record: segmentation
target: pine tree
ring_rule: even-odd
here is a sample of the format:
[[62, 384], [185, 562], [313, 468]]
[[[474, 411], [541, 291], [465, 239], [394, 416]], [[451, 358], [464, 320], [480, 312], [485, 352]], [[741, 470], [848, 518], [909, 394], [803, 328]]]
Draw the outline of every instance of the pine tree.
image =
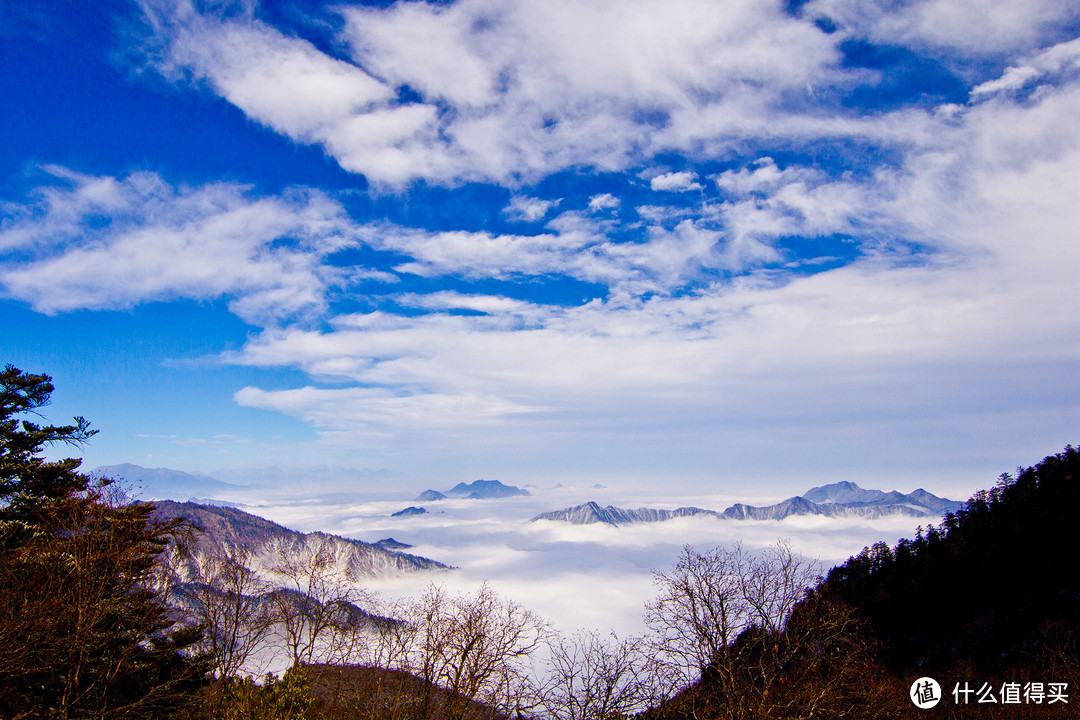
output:
[[82, 417], [70, 425], [42, 425], [27, 419], [48, 405], [53, 388], [49, 376], [26, 373], [8, 365], [0, 374], [0, 716], [27, 718], [167, 718], [203, 683], [206, 661], [182, 652], [198, 639], [199, 629], [176, 628], [160, 595], [151, 588], [157, 561], [170, 539], [183, 529], [180, 522], [153, 520], [149, 504], [112, 501], [108, 481], [95, 481], [79, 471], [80, 459], [47, 460], [42, 453], [49, 445], [81, 445], [96, 433]]

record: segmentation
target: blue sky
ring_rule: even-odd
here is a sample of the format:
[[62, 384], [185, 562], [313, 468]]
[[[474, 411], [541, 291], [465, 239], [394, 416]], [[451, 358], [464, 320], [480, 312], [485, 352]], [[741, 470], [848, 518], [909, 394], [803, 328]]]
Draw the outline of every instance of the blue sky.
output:
[[89, 465], [123, 462], [188, 469], [327, 466], [391, 470], [404, 486], [496, 477], [520, 483], [577, 478], [691, 487], [806, 487], [824, 478], [965, 491], [1075, 441], [1080, 413], [1080, 236], [1080, 9], [1071, 2], [672, 0], [358, 3], [8, 0], [0, 8], [0, 305], [3, 360], [56, 378], [54, 416], [86, 415], [102, 432], [84, 452]]

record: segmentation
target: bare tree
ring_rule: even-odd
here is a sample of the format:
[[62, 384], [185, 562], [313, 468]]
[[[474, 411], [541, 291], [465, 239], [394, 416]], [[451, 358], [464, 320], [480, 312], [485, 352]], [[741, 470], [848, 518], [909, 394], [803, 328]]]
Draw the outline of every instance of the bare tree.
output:
[[749, 609], [750, 621], [768, 632], [778, 632], [783, 628], [794, 607], [804, 596], [806, 592], [820, 577], [821, 569], [817, 563], [810, 561], [793, 551], [789, 539], [780, 539], [777, 543], [748, 558], [743, 567], [740, 586], [742, 596]]
[[685, 686], [695, 682], [706, 668], [714, 667], [740, 633], [755, 625], [771, 633], [781, 629], [792, 609], [819, 574], [816, 566], [794, 553], [788, 541], [782, 540], [759, 554], [752, 553], [739, 544], [729, 548], [721, 547], [702, 552], [686, 547], [673, 570], [654, 574], [659, 596], [646, 605], [646, 623], [652, 632], [650, 642], [654, 656], [668, 672], [671, 682]]
[[790, 613], [782, 632], [763, 632], [757, 642], [756, 654], [751, 652], [755, 683], [744, 683], [741, 703], [750, 710], [743, 716], [759, 718], [780, 717], [795, 720], [822, 717], [894, 718], [905, 714], [893, 699], [904, 692], [886, 670], [877, 664], [874, 646], [863, 631], [859, 620], [849, 607], [811, 592]]
[[[226, 547], [193, 559], [188, 565], [198, 568], [196, 576], [181, 588], [188, 611], [194, 620], [205, 628], [201, 647], [213, 658], [216, 672], [220, 677], [235, 677], [248, 665], [255, 653], [266, 640], [272, 623], [272, 616], [266, 595], [270, 588], [250, 567], [250, 551], [236, 547]], [[250, 674], [259, 675], [262, 668], [246, 667]]]
[[477, 701], [508, 714], [521, 710], [520, 701], [528, 695], [525, 691], [529, 658], [543, 643], [548, 629], [537, 616], [511, 601], [502, 599], [486, 584], [474, 594], [452, 596], [443, 588], [432, 585], [419, 599], [399, 606], [395, 614], [403, 622], [386, 627], [374, 655], [390, 667], [414, 673], [426, 682], [420, 710], [425, 718], [440, 714], [450, 720], [459, 720], [470, 712]]
[[545, 677], [537, 688], [538, 704], [546, 716], [558, 720], [610, 720], [640, 713], [650, 705], [653, 698], [651, 669], [647, 655], [641, 652], [641, 638], [620, 639], [613, 633], [608, 640], [592, 632], [583, 632], [570, 637], [558, 636], [550, 643]]
[[756, 554], [739, 545], [702, 552], [686, 547], [673, 571], [655, 574], [660, 595], [647, 605], [646, 621], [652, 631], [651, 647], [662, 668], [685, 689], [667, 709], [672, 715], [740, 719], [836, 717], [892, 717], [894, 708], [882, 700], [895, 689], [882, 679], [885, 674], [874, 662], [872, 647], [849, 608], [823, 598], [808, 588], [818, 576], [817, 566], [794, 553], [788, 541], [782, 541]]
[[273, 619], [276, 629], [291, 658], [294, 668], [303, 664], [324, 663], [347, 664], [360, 658], [367, 647], [363, 631], [367, 616], [360, 606], [371, 604], [371, 595], [346, 579], [337, 569], [332, 547], [324, 541], [317, 547], [283, 548], [273, 569], [282, 586], [270, 593]]

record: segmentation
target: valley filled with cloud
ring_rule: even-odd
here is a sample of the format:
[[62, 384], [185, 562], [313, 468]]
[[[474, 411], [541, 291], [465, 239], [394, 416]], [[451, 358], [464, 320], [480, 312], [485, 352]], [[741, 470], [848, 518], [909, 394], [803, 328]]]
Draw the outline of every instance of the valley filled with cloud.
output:
[[[530, 496], [492, 500], [450, 499], [421, 504], [410, 498], [344, 498], [339, 495], [297, 498], [284, 495], [268, 500], [265, 491], [232, 492], [235, 498], [250, 496], [251, 502], [240, 509], [303, 532], [325, 532], [370, 542], [390, 538], [411, 545], [404, 551], [451, 565], [454, 569], [401, 574], [384, 574], [361, 580], [361, 586], [376, 593], [382, 603], [418, 596], [432, 583], [456, 592], [473, 592], [485, 582], [504, 596], [537, 613], [562, 633], [583, 629], [626, 636], [644, 631], [643, 604], [655, 596], [654, 573], [669, 571], [686, 544], [702, 549], [739, 542], [755, 553], [786, 538], [801, 555], [817, 563], [821, 573], [875, 542], [893, 543], [901, 537], [914, 537], [918, 525], [928, 526], [937, 518], [896, 515], [874, 518], [835, 518], [799, 515], [781, 520], [723, 520], [712, 517], [690, 517], [650, 523], [573, 525], [561, 522], [531, 520], [539, 513], [592, 498], [600, 503], [632, 508], [690, 506], [722, 510], [736, 502], [772, 503], [783, 498], [708, 494], [680, 497], [624, 493], [607, 489], [569, 487], [532, 489]], [[418, 504], [427, 510], [423, 515], [393, 517], [393, 513]]]

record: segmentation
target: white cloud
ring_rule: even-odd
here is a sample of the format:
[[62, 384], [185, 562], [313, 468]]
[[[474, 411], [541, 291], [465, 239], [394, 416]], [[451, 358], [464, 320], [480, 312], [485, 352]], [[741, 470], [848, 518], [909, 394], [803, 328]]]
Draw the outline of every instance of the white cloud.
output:
[[764, 157], [752, 164], [753, 169], [747, 168], [725, 171], [715, 178], [716, 183], [719, 189], [742, 195], [762, 192], [766, 193], [772, 191], [780, 184], [800, 181], [809, 174], [805, 169], [795, 167], [781, 171], [772, 158]]
[[[288, 36], [247, 14], [226, 19], [144, 2], [159, 52], [153, 62], [171, 78], [186, 74], [205, 83], [252, 118], [299, 142], [318, 144], [350, 171], [363, 173], [376, 183], [398, 185], [419, 177], [447, 184], [487, 178], [516, 184], [572, 165], [617, 171], [636, 161], [640, 154], [664, 149], [677, 136], [655, 134], [674, 116], [706, 117], [713, 107], [738, 108], [747, 125], [729, 128], [734, 137], [745, 137], [750, 126], [781, 110], [785, 94], [841, 76], [833, 41], [811, 23], [788, 16], [780, 1], [727, 0], [722, 12], [708, 0], [677, 0], [660, 6], [644, 0], [583, 3], [533, 0], [508, 6], [488, 0], [462, 0], [447, 6], [401, 2], [385, 9], [344, 6], [345, 28], [341, 39], [350, 49], [353, 63], [326, 55], [304, 40]], [[403, 105], [394, 100], [403, 85], [419, 93], [422, 101]]]
[[839, 23], [846, 32], [880, 42], [927, 48], [955, 49], [974, 55], [996, 54], [1009, 51], [1030, 49], [1054, 34], [1057, 29], [1080, 17], [1080, 9], [1068, 0], [1031, 0], [1027, 2], [985, 2], [981, 0], [918, 0], [902, 3], [869, 3], [858, 0], [815, 0], [804, 7], [803, 12], [811, 17], [824, 15]]
[[354, 443], [358, 440], [370, 442], [398, 434], [438, 433], [444, 441], [475, 427], [486, 427], [514, 416], [528, 413], [535, 410], [498, 396], [461, 393], [446, 394], [430, 393], [404, 395], [378, 388], [327, 389], [308, 386], [289, 390], [268, 392], [254, 387], [245, 387], [235, 393], [234, 399], [240, 405], [300, 416], [325, 431], [341, 433], [343, 442]]
[[971, 93], [972, 97], [1006, 91], [1012, 91], [1020, 89], [1036, 78], [1042, 75], [1041, 71], [1029, 66], [1023, 67], [1009, 67], [1001, 77], [981, 84], [972, 89]]
[[[394, 536], [413, 545], [409, 552], [457, 566], [453, 572], [412, 574], [372, 579], [364, 585], [387, 599], [417, 596], [429, 582], [444, 585], [453, 591], [474, 591], [483, 581], [540, 615], [562, 633], [581, 628], [624, 635], [643, 632], [643, 604], [655, 595], [652, 572], [670, 569], [686, 543], [700, 548], [739, 542], [752, 551], [774, 544], [779, 538], [788, 538], [798, 552], [829, 567], [879, 540], [892, 544], [901, 537], [912, 537], [921, 519], [896, 516], [875, 521], [794, 517], [783, 521], [721, 521], [711, 518], [685, 518], [664, 522], [614, 527], [602, 524], [579, 526], [547, 521], [529, 522], [536, 514], [593, 499], [623, 507], [672, 507], [691, 505], [722, 510], [734, 502], [776, 502], [781, 496], [755, 499], [749, 487], [737, 494], [694, 496], [674, 495], [669, 487], [662, 497], [628, 493], [596, 495], [596, 491], [568, 488], [553, 490], [546, 487], [533, 489], [533, 497], [486, 501], [445, 501], [427, 506], [429, 513], [409, 518], [389, 517], [409, 502], [405, 494], [397, 501], [382, 498], [365, 502], [334, 503], [323, 501], [297, 503], [260, 492], [258, 513], [286, 526], [306, 531], [320, 530], [368, 541]], [[517, 479], [503, 476], [504, 483], [517, 484]], [[795, 492], [804, 492], [810, 485], [801, 485]]]
[[605, 210], [611, 210], [616, 209], [620, 206], [621, 202], [617, 197], [609, 193], [602, 193], [590, 197], [588, 205], [591, 212], [599, 212]]
[[378, 73], [464, 107], [484, 107], [501, 93], [513, 101], [538, 103], [545, 111], [578, 104], [585, 98], [622, 100], [654, 107], [686, 103], [695, 92], [709, 93], [752, 80], [784, 87], [800, 87], [836, 56], [827, 37], [812, 25], [787, 16], [779, 2], [728, 1], [720, 13], [714, 4], [693, 0], [677, 0], [659, 8], [645, 0], [593, 2], [524, 2], [510, 7], [487, 0], [465, 0], [445, 7], [401, 3], [388, 11], [348, 9], [344, 13], [350, 24], [346, 33], [358, 60]]
[[326, 140], [327, 136], [341, 132], [350, 119], [377, 109], [393, 98], [392, 90], [354, 65], [329, 57], [304, 40], [285, 36], [268, 26], [251, 21], [228, 21], [216, 23], [200, 19], [179, 30], [169, 49], [171, 63], [190, 72], [198, 79], [207, 81], [215, 90], [254, 118], [285, 134], [309, 141]]
[[373, 247], [406, 255], [410, 260], [397, 266], [396, 270], [426, 277], [454, 274], [470, 278], [487, 278], [506, 279], [521, 275], [538, 275], [550, 272], [561, 272], [590, 245], [600, 242], [601, 238], [581, 234], [495, 235], [490, 233], [460, 231], [432, 232], [386, 225], [368, 228], [365, 240]]
[[[227, 18], [172, 10], [157, 15], [158, 68], [170, 78], [190, 77], [240, 108], [248, 117], [298, 142], [318, 145], [348, 170], [365, 173], [375, 184], [498, 182], [515, 191], [506, 217], [547, 224], [540, 234], [514, 234], [350, 223], [337, 204], [316, 192], [261, 199], [234, 185], [174, 189], [150, 173], [122, 179], [70, 177], [66, 187], [49, 187], [0, 229], [0, 252], [19, 259], [0, 268], [5, 291], [49, 313], [79, 307], [125, 307], [155, 299], [229, 297], [240, 316], [270, 326], [225, 360], [260, 367], [297, 369], [312, 378], [293, 389], [244, 388], [236, 401], [306, 419], [333, 445], [449, 463], [470, 457], [545, 467], [612, 460], [614, 467], [657, 474], [669, 464], [694, 463], [706, 474], [787, 453], [794, 468], [844, 444], [904, 460], [903, 441], [938, 449], [930, 465], [967, 443], [996, 453], [1075, 421], [1079, 326], [1070, 312], [1077, 299], [1080, 146], [1076, 40], [1042, 49], [1062, 20], [1076, 18], [1076, 4], [1045, 0], [1030, 5], [933, 0], [887, 5], [818, 0], [793, 17], [779, 0], [580, 2], [461, 0], [453, 4], [397, 3], [387, 8], [344, 7], [339, 58], [244, 13]], [[839, 44], [853, 37], [935, 52], [954, 66], [1009, 64], [1001, 76], [974, 86], [970, 104], [860, 115], [815, 102], [879, 77], [841, 68]], [[650, 178], [656, 192], [701, 191], [693, 198], [654, 195], [636, 210], [640, 224], [616, 225], [623, 197], [594, 194], [585, 209], [558, 213], [533, 182], [556, 171], [658, 168], [663, 152], [679, 152], [693, 169]], [[327, 296], [350, 278], [397, 279], [385, 269], [334, 269], [325, 258], [354, 240], [395, 258], [393, 270], [423, 289], [433, 280], [527, 282], [514, 291], [397, 291], [375, 312], [334, 316]], [[872, 141], [888, 161], [856, 160], [850, 174], [790, 158], [839, 136]], [[845, 257], [822, 272], [788, 266], [822, 260], [813, 243], [838, 234], [852, 239]], [[725, 167], [752, 152], [775, 154], [721, 173], [706, 187], [698, 160]], [[602, 285], [607, 294], [577, 305], [570, 280]], [[837, 19], [841, 31], [826, 35], [811, 22], [822, 13]], [[289, 318], [319, 313], [323, 325], [289, 324]]]
[[503, 211], [511, 220], [529, 222], [535, 222], [545, 217], [550, 210], [559, 204], [560, 200], [545, 200], [537, 198], [524, 196], [514, 196], [507, 207]]
[[972, 89], [971, 94], [973, 99], [1002, 92], [1016, 91], [1047, 75], [1080, 68], [1080, 38], [1061, 43], [1039, 53], [1021, 65], [1008, 67], [1001, 77], [981, 84]]
[[246, 13], [228, 19], [195, 13], [189, 6], [148, 0], [142, 6], [151, 22], [159, 50], [151, 61], [166, 76], [177, 80], [185, 76], [206, 85], [255, 120], [299, 142], [319, 144], [347, 170], [368, 174], [377, 183], [400, 183], [417, 176], [445, 176], [449, 161], [439, 137], [434, 106], [396, 103], [396, 90], [353, 64], [328, 56], [306, 40], [286, 35]]
[[135, 173], [123, 179], [82, 175], [53, 166], [54, 183], [35, 189], [33, 203], [7, 206], [8, 218], [0, 229], [0, 257], [0, 282], [6, 295], [28, 301], [38, 311], [52, 313], [78, 309], [121, 309], [157, 299], [230, 297], [232, 310], [249, 322], [274, 323], [325, 309], [326, 288], [344, 279], [340, 272], [323, 264], [324, 257], [353, 243], [353, 230], [341, 207], [316, 191], [296, 191], [274, 198], [256, 198], [245, 187], [223, 183], [194, 188], [172, 186], [152, 172]]
[[841, 233], [856, 233], [862, 236], [864, 247], [870, 247], [874, 236], [889, 231], [901, 233], [910, 229], [901, 218], [884, 219], [881, 209], [895, 189], [895, 179], [883, 173], [874, 183], [858, 183], [843, 179], [835, 181], [817, 169], [795, 166], [780, 170], [771, 158], [763, 158], [748, 168], [726, 171], [715, 178], [717, 186], [728, 198], [714, 209], [730, 238], [729, 253], [743, 246], [752, 258], [742, 265], [752, 265], [754, 256], [763, 261], [779, 259], [770, 242], [781, 236], [813, 237]]
[[[613, 241], [605, 235], [605, 225], [574, 213], [565, 213], [547, 224], [551, 232], [535, 235], [499, 235], [483, 232], [426, 232], [387, 225], [364, 228], [365, 241], [372, 247], [405, 255], [412, 259], [397, 265], [395, 271], [427, 277], [454, 276], [472, 279], [518, 279], [532, 276], [559, 275], [607, 286], [613, 293], [671, 293], [715, 269], [741, 271], [780, 259], [779, 253], [769, 244], [776, 236], [799, 229], [818, 230], [827, 223], [821, 220], [814, 229], [804, 219], [769, 229], [761, 221], [751, 222], [737, 217], [737, 208], [707, 207], [704, 218], [675, 220], [673, 229], [663, 227], [668, 215], [647, 226], [644, 241]], [[812, 204], [816, 195], [826, 199], [827, 191], [819, 189], [800, 194], [790, 191], [788, 197], [777, 201], [793, 214], [791, 207]], [[815, 221], [837, 205], [833, 202], [820, 208], [804, 208], [816, 212]]]
[[[643, 241], [615, 243], [578, 215], [565, 214], [542, 236], [507, 236], [368, 228], [370, 244], [407, 255], [412, 272], [498, 278], [551, 273], [607, 282], [609, 296], [575, 306], [459, 292], [400, 297], [403, 303], [429, 312], [410, 316], [381, 313], [343, 317], [328, 331], [283, 330], [257, 336], [229, 361], [262, 366], [298, 368], [318, 380], [349, 381], [360, 388], [304, 388], [303, 392], [250, 390], [243, 401], [304, 417], [321, 429], [328, 444], [358, 442], [402, 458], [418, 448], [467, 464], [469, 456], [516, 467], [548, 466], [553, 445], [565, 461], [656, 474], [672, 464], [718, 462], [750, 473], [763, 452], [770, 467], [788, 455], [792, 467], [826, 467], [858, 445], [903, 461], [915, 446], [923, 457], [946, 463], [961, 446], [979, 447], [989, 464], [1009, 463], [1075, 424], [1074, 372], [1080, 360], [1080, 327], [1069, 311], [1077, 302], [1075, 278], [1080, 269], [1079, 214], [1072, 192], [1080, 183], [1080, 130], [1068, 120], [1080, 114], [1080, 82], [1063, 82], [1021, 102], [1002, 98], [964, 108], [941, 120], [935, 142], [909, 154], [898, 169], [839, 179], [812, 168], [761, 161], [715, 178], [723, 198], [693, 210], [696, 216], [649, 228]], [[860, 243], [840, 267], [797, 277], [774, 269], [785, 260], [775, 238], [846, 233]], [[440, 411], [454, 418], [460, 432], [434, 431]], [[617, 438], [618, 456], [596, 438]], [[372, 439], [381, 427], [393, 436]]]
[[650, 181], [651, 190], [658, 191], [681, 192], [696, 190], [700, 190], [703, 186], [696, 182], [696, 174], [691, 171], [683, 171], [679, 172], [670, 172], [653, 177]]
[[[925, 0], [893, 6], [836, 0], [816, 0], [793, 17], [780, 1], [725, 0], [721, 8], [706, 0], [677, 0], [660, 6], [647, 0], [580, 2], [529, 0], [508, 6], [491, 0], [460, 0], [452, 4], [396, 3], [386, 8], [339, 6], [345, 25], [338, 40], [351, 57], [332, 57], [304, 39], [287, 35], [246, 12], [224, 17], [157, 0], [143, 0], [157, 52], [152, 62], [171, 79], [186, 76], [205, 84], [254, 119], [299, 142], [317, 144], [349, 171], [363, 173], [379, 187], [395, 187], [420, 178], [444, 184], [491, 180], [517, 187], [571, 166], [616, 171], [647, 164], [657, 153], [676, 152], [713, 160], [738, 156], [750, 141], [782, 144], [851, 136], [907, 147], [933, 145], [938, 123], [930, 113], [904, 109], [869, 117], [814, 108], [815, 88], [845, 89], [876, 81], [873, 73], [843, 69], [839, 44], [851, 36], [917, 48], [946, 48], [963, 62], [989, 54], [1036, 51], [1062, 24], [1080, 17], [1080, 9], [1065, 0], [990, 4], [969, 0]], [[1041, 69], [1037, 63], [1019, 65], [976, 88], [976, 96], [1025, 84]], [[659, 190], [696, 190], [693, 179], [676, 173], [654, 179]], [[811, 21], [823, 15], [836, 19], [842, 32], [827, 35]], [[416, 102], [398, 102], [399, 90], [407, 87], [419, 96]], [[534, 204], [521, 218], [541, 210]]]
[[505, 314], [520, 317], [536, 314], [541, 308], [531, 303], [501, 296], [467, 295], [450, 291], [439, 291], [426, 294], [411, 294], [396, 297], [396, 301], [405, 306], [435, 310], [465, 309], [487, 314]]

